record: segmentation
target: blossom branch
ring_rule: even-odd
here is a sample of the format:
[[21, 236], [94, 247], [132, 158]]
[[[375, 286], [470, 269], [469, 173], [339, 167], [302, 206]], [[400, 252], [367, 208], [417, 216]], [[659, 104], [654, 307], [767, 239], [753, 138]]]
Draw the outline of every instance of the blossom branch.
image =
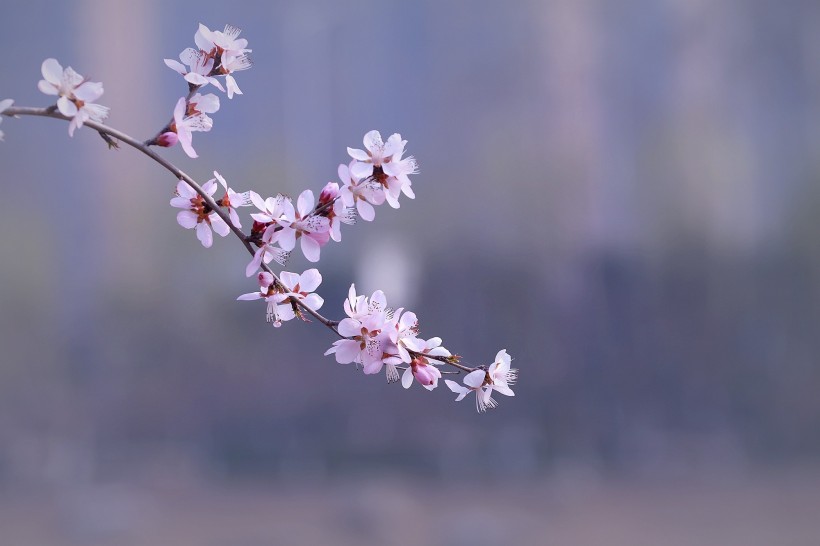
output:
[[[6, 117], [37, 116], [69, 121], [69, 135], [84, 125], [96, 131], [110, 147], [118, 148], [120, 141], [143, 153], [171, 173], [178, 181], [171, 205], [180, 209], [176, 221], [185, 229], [195, 229], [198, 240], [207, 248], [213, 244], [213, 231], [224, 237], [233, 232], [253, 258], [245, 269], [247, 277], [256, 274], [260, 290], [239, 296], [239, 300], [266, 300], [268, 321], [277, 326], [290, 319], [312, 317], [340, 337], [326, 352], [342, 364], [354, 363], [366, 374], [375, 374], [384, 369], [388, 383], [400, 380], [405, 389], [417, 382], [429, 391], [435, 389], [442, 374], [466, 374], [463, 385], [445, 379], [448, 388], [462, 399], [470, 392], [476, 393], [476, 407], [480, 412], [497, 405], [491, 393], [515, 396], [509, 385], [514, 385], [518, 372], [510, 366], [511, 357], [502, 349], [490, 366], [469, 367], [443, 347], [441, 338], [420, 339], [418, 321], [414, 312], [389, 308], [383, 291], [378, 290], [370, 296], [357, 295], [353, 284], [343, 305], [347, 317], [337, 322], [318, 313], [325, 300], [314, 292], [323, 279], [317, 268], [299, 274], [283, 271], [277, 276], [268, 264], [272, 259], [283, 265], [299, 240], [303, 255], [311, 262], [319, 261], [321, 247], [330, 241], [341, 241], [341, 224], [352, 224], [357, 216], [368, 223], [376, 217], [374, 207], [386, 203], [398, 209], [400, 195], [415, 198], [409, 177], [419, 171], [414, 156], [403, 157], [406, 143], [397, 132], [384, 141], [378, 131], [370, 131], [363, 137], [364, 149], [347, 148], [352, 162], [338, 166], [339, 183], [329, 181], [315, 201], [312, 190], [304, 190], [295, 201], [282, 194], [264, 199], [254, 191], [236, 193], [216, 170], [213, 178], [202, 185], [149, 147], [169, 147], [179, 143], [188, 157], [198, 157], [192, 145], [192, 133], [211, 130], [214, 121], [208, 116], [221, 108], [218, 95], [198, 93], [209, 84], [229, 95], [242, 94], [232, 74], [250, 67], [248, 41], [239, 37], [240, 29], [227, 25], [223, 31], [212, 31], [201, 24], [194, 38], [198, 49], [186, 48], [179, 56], [180, 62], [165, 58], [165, 64], [183, 76], [188, 85], [187, 94], [177, 101], [171, 120], [150, 140], [140, 141], [103, 123], [110, 109], [93, 102], [103, 94], [102, 83], [85, 80], [70, 67], [64, 69], [54, 58], [46, 59], [41, 66], [43, 77], [37, 87], [45, 94], [58, 96], [56, 104], [45, 108], [13, 107], [13, 99], [0, 100], [0, 114]], [[256, 206], [250, 233], [244, 233], [237, 207]], [[220, 199], [213, 198], [220, 183], [226, 192]], [[450, 366], [455, 370], [441, 372], [440, 366]]]
[[[203, 188], [196, 180], [172, 163], [155, 152], [142, 142], [121, 131], [99, 122], [87, 121], [83, 124], [101, 134], [106, 135], [126, 144], [146, 155], [170, 172], [179, 180], [183, 181], [198, 194], [212, 211], [219, 215], [222, 220], [226, 222], [233, 234], [240, 240], [251, 255], [255, 253], [249, 237], [240, 229], [233, 225], [229, 216]], [[2, 115], [10, 117], [25, 116], [35, 116], [51, 118], [71, 122], [71, 118], [62, 114], [53, 107], [42, 108], [30, 107], [10, 107], [3, 111]], [[338, 321], [334, 321], [325, 317], [302, 302], [292, 299], [305, 312], [339, 335], [337, 328]], [[263, 263], [261, 267], [273, 276], [276, 283], [283, 286], [279, 278], [268, 265]]]

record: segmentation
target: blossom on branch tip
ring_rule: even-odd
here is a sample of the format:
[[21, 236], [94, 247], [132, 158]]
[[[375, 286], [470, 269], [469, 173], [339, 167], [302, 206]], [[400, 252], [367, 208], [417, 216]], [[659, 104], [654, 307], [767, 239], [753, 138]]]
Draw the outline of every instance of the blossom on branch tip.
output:
[[[184, 209], [177, 214], [177, 220], [179, 225], [187, 229], [195, 229], [197, 237], [204, 247], [208, 248], [212, 246], [213, 238], [211, 229], [224, 237], [228, 235], [230, 228], [224, 221], [205, 201], [202, 196], [197, 193], [184, 181], [180, 180], [176, 188], [176, 195], [169, 203], [174, 207]], [[212, 180], [202, 186], [203, 192], [212, 197], [217, 188], [216, 182]]]
[[514, 396], [514, 392], [510, 389], [510, 385], [514, 384], [517, 378], [517, 370], [510, 368], [510, 357], [504, 349], [497, 353], [494, 363], [490, 365], [488, 370], [478, 369], [467, 374], [464, 378], [464, 386], [454, 381], [444, 380], [449, 389], [458, 395], [456, 401], [463, 400], [471, 391], [476, 393], [476, 408], [480, 412], [497, 407], [497, 402], [492, 397], [492, 392], [495, 391], [506, 396]]
[[[7, 109], [12, 106], [14, 102], [13, 99], [5, 99], [0, 102], [0, 121], [2, 121], [2, 113]], [[4, 133], [0, 129], [0, 141], [4, 141]]]
[[263, 271], [257, 275], [261, 291], [240, 295], [237, 300], [251, 300], [264, 299], [267, 303], [266, 320], [277, 327], [284, 321], [290, 320], [298, 316], [304, 320], [296, 303], [300, 302], [310, 309], [317, 311], [323, 304], [323, 299], [313, 292], [321, 284], [322, 276], [316, 268], [304, 271], [301, 275], [294, 273], [283, 271], [280, 276], [282, 288], [276, 288], [272, 274]]
[[69, 135], [73, 136], [75, 130], [80, 127], [87, 121], [101, 122], [106, 119], [110, 108], [93, 103], [103, 94], [103, 85], [99, 82], [90, 82], [74, 71], [71, 67], [63, 68], [56, 59], [50, 58], [41, 63], [41, 71], [44, 79], [39, 81], [38, 89], [45, 94], [58, 96], [57, 108], [62, 115], [72, 118], [68, 128]]

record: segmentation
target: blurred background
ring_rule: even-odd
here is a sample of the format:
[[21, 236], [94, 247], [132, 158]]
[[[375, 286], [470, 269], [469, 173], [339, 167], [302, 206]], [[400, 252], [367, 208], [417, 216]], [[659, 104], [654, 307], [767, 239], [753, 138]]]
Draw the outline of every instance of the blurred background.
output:
[[[192, 161], [177, 147], [161, 153], [202, 182], [218, 169], [236, 189], [271, 195], [321, 189], [369, 129], [401, 133], [420, 164], [415, 201], [404, 199], [400, 210], [380, 207], [374, 224], [359, 223], [322, 251], [324, 314], [337, 318], [350, 281], [365, 293], [382, 287], [391, 305], [416, 310], [424, 337], [438, 336], [471, 364], [489, 363], [501, 347], [511, 352], [521, 373], [515, 396], [487, 415], [477, 415], [471, 400], [456, 404], [447, 388], [405, 390], [321, 356], [335, 338], [316, 324], [266, 325], [263, 306], [234, 300], [255, 287], [243, 274], [249, 256], [234, 239], [218, 240], [209, 251], [177, 223], [169, 202], [175, 180], [131, 148], [112, 151], [88, 128], [68, 139], [66, 124], [44, 119], [3, 120], [0, 234], [0, 540], [3, 545], [142, 545], [397, 544], [820, 545], [820, 3], [808, 0], [627, 0], [417, 1], [139, 2], [0, 0], [0, 96], [31, 107], [51, 104], [36, 88], [42, 60], [51, 56], [104, 86], [110, 124], [144, 140], [164, 125], [186, 86], [162, 61], [193, 45], [197, 25], [237, 25], [250, 42], [254, 67], [236, 76], [245, 95], [223, 100], [212, 133], [194, 135], [200, 158]], [[296, 252], [287, 269], [301, 272], [311, 264]]]

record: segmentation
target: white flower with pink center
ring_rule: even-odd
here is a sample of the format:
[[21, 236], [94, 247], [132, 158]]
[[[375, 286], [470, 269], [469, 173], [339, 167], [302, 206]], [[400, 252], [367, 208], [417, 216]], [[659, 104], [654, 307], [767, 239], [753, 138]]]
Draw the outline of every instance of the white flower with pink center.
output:
[[267, 303], [266, 319], [276, 327], [280, 326], [282, 322], [291, 320], [303, 312], [298, 308], [296, 301], [300, 302], [310, 309], [317, 311], [323, 304], [323, 299], [313, 292], [320, 284], [322, 279], [321, 275], [317, 269], [309, 269], [300, 274], [282, 271], [280, 277], [284, 290], [275, 288], [273, 276], [266, 272], [259, 273], [258, 278], [261, 291], [240, 295], [237, 300], [251, 300], [264, 299]]
[[372, 221], [375, 216], [375, 211], [372, 205], [381, 205], [385, 200], [385, 195], [379, 183], [369, 179], [361, 179], [352, 174], [351, 169], [355, 162], [354, 160], [350, 165], [340, 164], [338, 168], [338, 175], [342, 185], [340, 192], [341, 197], [346, 207], [355, 208], [362, 219], [366, 221]]
[[200, 87], [209, 84], [213, 85], [221, 91], [225, 91], [222, 85], [212, 74], [215, 60], [204, 52], [191, 48], [187, 48], [180, 53], [179, 58], [181, 62], [171, 59], [164, 59], [165, 65], [181, 74], [188, 83]]
[[511, 390], [510, 385], [514, 385], [517, 379], [517, 369], [510, 367], [511, 363], [511, 358], [504, 348], [497, 353], [495, 360], [490, 366], [487, 372], [490, 387], [501, 394], [508, 396], [514, 396], [514, 392]]
[[[357, 296], [355, 292], [355, 286], [351, 285], [348, 297], [344, 305], [348, 318], [343, 319], [338, 326], [338, 333], [346, 338], [335, 342], [325, 355], [335, 354], [337, 362], [344, 364], [355, 362], [364, 366], [368, 370], [373, 370], [371, 366], [375, 361], [381, 361], [383, 354], [383, 345], [385, 341], [389, 341], [382, 333], [387, 315], [386, 298], [381, 290], [374, 292], [369, 299], [363, 296]], [[366, 373], [377, 373], [380, 368]]]
[[[181, 179], [176, 188], [176, 196], [169, 202], [174, 207], [184, 209], [177, 214], [177, 222], [186, 229], [195, 229], [197, 237], [204, 247], [210, 248], [213, 242], [212, 229], [222, 236], [227, 236], [230, 230], [228, 225], [204, 200], [202, 196], [197, 193]], [[217, 188], [216, 182], [212, 180], [202, 186], [203, 191], [209, 196], [213, 196]]]
[[510, 389], [510, 385], [514, 384], [517, 378], [517, 370], [510, 368], [511, 358], [504, 349], [497, 353], [495, 361], [490, 365], [488, 370], [478, 369], [467, 374], [464, 378], [464, 386], [454, 381], [444, 380], [449, 389], [458, 395], [456, 401], [462, 400], [471, 392], [475, 392], [477, 409], [480, 413], [498, 406], [491, 393], [495, 391], [506, 396], [514, 396], [514, 392]]
[[310, 190], [305, 190], [298, 197], [294, 220], [287, 226], [283, 226], [278, 237], [278, 242], [282, 249], [289, 251], [295, 247], [296, 239], [300, 239], [302, 252], [309, 261], [316, 262], [320, 259], [320, 248], [329, 241], [330, 222], [327, 218], [313, 214], [314, 210], [314, 193]]
[[379, 131], [373, 130], [364, 135], [363, 142], [367, 150], [356, 149], [348, 147], [348, 153], [356, 161], [351, 167], [351, 171], [353, 175], [361, 179], [365, 179], [374, 176], [375, 170], [380, 169], [384, 163], [391, 161], [394, 155], [403, 153], [404, 147], [406, 141], [402, 141], [400, 134], [394, 134], [389, 137], [387, 143], [383, 142]]
[[63, 69], [56, 59], [50, 58], [42, 62], [41, 71], [44, 79], [38, 83], [39, 90], [45, 94], [58, 96], [57, 108], [64, 116], [72, 118], [68, 128], [69, 135], [73, 136], [75, 130], [80, 127], [87, 121], [101, 122], [107, 118], [110, 108], [93, 103], [103, 94], [103, 83], [87, 81], [70, 67]]
[[216, 49], [213, 56], [220, 57], [227, 54], [229, 57], [238, 56], [253, 51], [247, 48], [248, 42], [245, 38], [238, 38], [242, 30], [231, 25], [226, 25], [223, 31], [211, 30], [205, 25], [200, 23], [197, 33], [195, 35], [195, 42], [200, 49], [210, 54]]

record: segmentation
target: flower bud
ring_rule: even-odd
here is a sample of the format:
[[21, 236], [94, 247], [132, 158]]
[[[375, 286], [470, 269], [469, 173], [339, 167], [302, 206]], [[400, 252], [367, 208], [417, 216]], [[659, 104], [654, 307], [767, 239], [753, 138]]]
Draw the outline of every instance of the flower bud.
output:
[[338, 184], [334, 182], [328, 182], [320, 194], [318, 202], [320, 206], [329, 203], [340, 195], [339, 188]]
[[267, 289], [273, 282], [273, 278], [272, 274], [266, 271], [263, 271], [258, 274], [258, 283], [262, 289]]
[[431, 385], [435, 383], [435, 376], [431, 371], [431, 367], [419, 359], [414, 359], [411, 364], [413, 375], [418, 382], [423, 385]]
[[169, 131], [162, 134], [156, 138], [156, 145], [163, 147], [171, 147], [177, 144], [178, 140], [178, 136], [177, 133]]

